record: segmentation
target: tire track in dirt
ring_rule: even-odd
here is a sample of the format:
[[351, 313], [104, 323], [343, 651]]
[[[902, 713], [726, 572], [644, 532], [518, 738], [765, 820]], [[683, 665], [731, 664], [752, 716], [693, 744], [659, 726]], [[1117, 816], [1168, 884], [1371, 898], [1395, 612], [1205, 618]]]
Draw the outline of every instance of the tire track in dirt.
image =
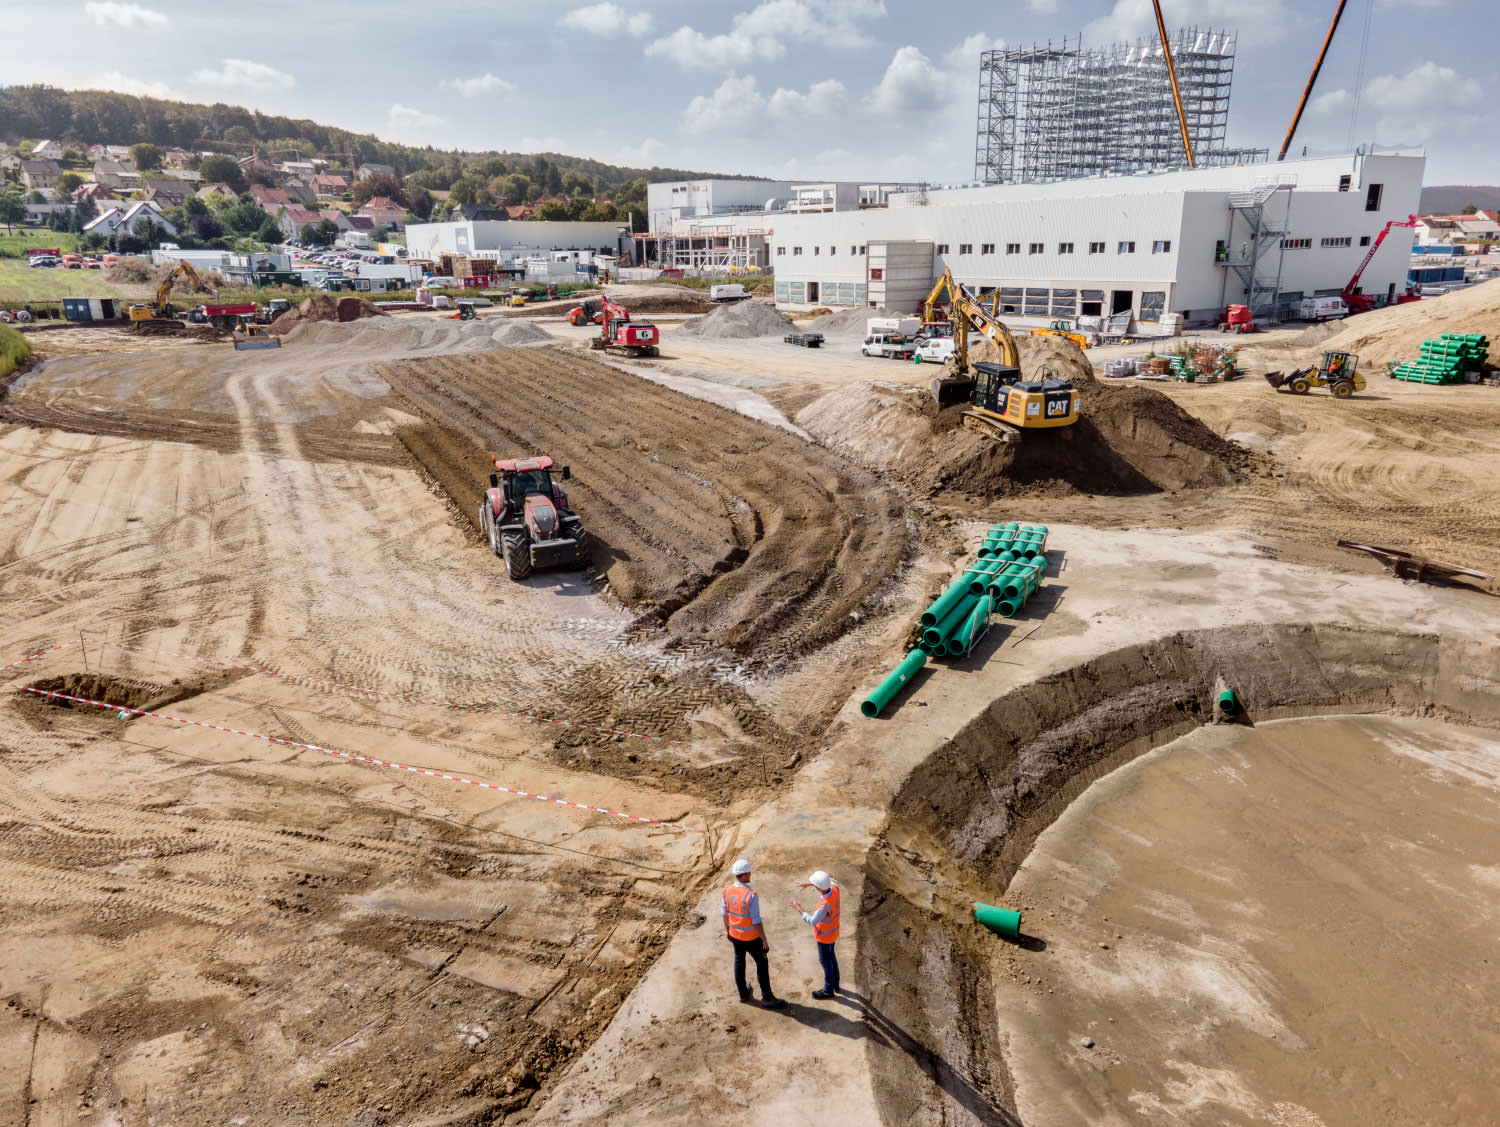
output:
[[789, 434], [562, 349], [530, 349], [520, 353], [393, 362], [378, 369], [395, 391], [432, 424], [407, 443], [462, 512], [476, 503], [482, 480], [469, 475], [488, 464], [484, 449], [548, 450], [575, 469], [569, 493], [599, 546], [597, 561], [620, 599], [665, 621], [671, 635], [685, 642], [729, 646], [755, 664], [774, 665], [835, 640], [853, 624], [851, 614], [902, 564], [907, 538], [903, 506], [896, 494], [873, 475]]

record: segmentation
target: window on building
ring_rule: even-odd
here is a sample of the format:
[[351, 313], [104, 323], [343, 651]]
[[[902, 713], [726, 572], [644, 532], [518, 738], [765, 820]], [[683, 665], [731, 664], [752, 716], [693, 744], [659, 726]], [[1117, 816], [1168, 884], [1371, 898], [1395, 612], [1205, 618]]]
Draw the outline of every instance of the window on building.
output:
[[813, 253], [816, 256], [820, 255], [821, 251], [821, 246], [814, 246]]
[[793, 256], [801, 256], [803, 248], [799, 246], [793, 248]]
[[1005, 252], [1007, 255], [1020, 254], [1020, 243], [1007, 243]]
[[1172, 244], [1170, 240], [1158, 240], [1153, 242], [1152, 253], [1170, 253]]
[[1374, 212], [1380, 209], [1383, 194], [1383, 185], [1378, 183], [1373, 183], [1368, 187], [1365, 208], [1366, 212]]
[[1346, 248], [1352, 245], [1352, 237], [1323, 237], [1320, 241], [1320, 246], [1324, 248]]
[[1034, 242], [1029, 244], [1029, 248], [1028, 253], [1032, 255], [1040, 254], [1044, 252], [1044, 244], [1042, 243]]
[[870, 281], [883, 281], [883, 268], [876, 268], [872, 267], [869, 272]]
[[858, 249], [858, 253], [862, 256], [866, 254], [867, 246], [861, 245]]
[[850, 251], [850, 256], [856, 256], [859, 254], [860, 248], [856, 246], [851, 246]]
[[836, 246], [829, 246], [829, 252], [830, 256], [836, 256], [837, 252]]
[[1309, 249], [1311, 246], [1311, 238], [1291, 238], [1282, 240], [1282, 249]]
[[990, 244], [981, 244], [981, 254], [986, 255], [995, 254], [996, 244]]
[[1165, 307], [1165, 291], [1144, 291], [1141, 295], [1140, 307], [1137, 320], [1147, 322], [1159, 322]]
[[1101, 254], [1105, 252], [1105, 243], [1101, 241], [1094, 242], [1090, 241], [1088, 254]]
[[1059, 242], [1057, 253], [1060, 255], [1074, 253], [1074, 243], [1070, 242]]
[[1352, 179], [1350, 174], [1344, 174], [1339, 177], [1338, 191], [1343, 192], [1347, 192], [1351, 189]]
[[1117, 252], [1121, 254], [1131, 254], [1135, 252], [1136, 246], [1134, 241], [1119, 241]]
[[779, 256], [785, 255], [786, 251], [786, 246], [777, 246], [775, 253]]
[[1359, 246], [1366, 247], [1370, 245], [1371, 240], [1371, 236], [1365, 235], [1360, 237], [1359, 242]]
[[943, 243], [936, 245], [936, 253], [939, 255], [945, 255], [949, 253], [949, 244]]
[[973, 244], [960, 244], [959, 251], [959, 255], [968, 255], [973, 253]]

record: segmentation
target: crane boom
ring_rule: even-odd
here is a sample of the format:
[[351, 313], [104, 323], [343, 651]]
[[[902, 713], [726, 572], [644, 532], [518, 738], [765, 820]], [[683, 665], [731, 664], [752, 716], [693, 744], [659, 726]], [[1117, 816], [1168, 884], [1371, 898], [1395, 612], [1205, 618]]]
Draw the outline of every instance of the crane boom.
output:
[[1162, 14], [1160, 0], [1153, 0], [1155, 15], [1168, 73], [1186, 156], [1189, 167], [1195, 167], [1195, 160], [1176, 74], [1174, 62]]
[[1368, 296], [1355, 293], [1363, 274], [1391, 229], [1395, 227], [1413, 227], [1418, 223], [1417, 215], [1409, 214], [1405, 221], [1389, 220], [1372, 242], [1369, 250], [1344, 288], [1341, 295], [1342, 299], [1352, 312], [1365, 312], [1374, 304]]
[[1325, 59], [1346, 4], [1347, 0], [1339, 0], [1335, 13], [1316, 61], [1295, 112], [1291, 123], [1277, 158], [1278, 162], [1284, 160]]

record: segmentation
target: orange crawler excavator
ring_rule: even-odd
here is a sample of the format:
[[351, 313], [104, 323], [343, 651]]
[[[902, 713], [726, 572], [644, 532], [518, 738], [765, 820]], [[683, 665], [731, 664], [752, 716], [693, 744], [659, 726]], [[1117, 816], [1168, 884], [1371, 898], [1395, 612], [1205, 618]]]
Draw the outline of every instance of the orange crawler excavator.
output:
[[659, 332], [653, 324], [646, 322], [632, 322], [628, 309], [605, 296], [601, 302], [602, 322], [601, 334], [589, 341], [592, 350], [621, 352], [630, 356], [655, 356], [659, 354]]

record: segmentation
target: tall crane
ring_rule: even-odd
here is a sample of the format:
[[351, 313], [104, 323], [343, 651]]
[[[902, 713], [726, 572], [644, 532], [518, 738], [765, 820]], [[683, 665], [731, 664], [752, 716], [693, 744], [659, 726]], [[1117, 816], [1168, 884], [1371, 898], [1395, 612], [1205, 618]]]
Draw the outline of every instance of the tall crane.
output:
[[1331, 23], [1286, 135], [1277, 158], [1278, 161], [1284, 160], [1325, 59], [1346, 4], [1347, 0], [1339, 0]]
[[1196, 165], [1184, 108], [1176, 75], [1175, 66], [1159, 0], [1153, 0], [1155, 15], [1166, 64], [1187, 161], [1189, 168]]

